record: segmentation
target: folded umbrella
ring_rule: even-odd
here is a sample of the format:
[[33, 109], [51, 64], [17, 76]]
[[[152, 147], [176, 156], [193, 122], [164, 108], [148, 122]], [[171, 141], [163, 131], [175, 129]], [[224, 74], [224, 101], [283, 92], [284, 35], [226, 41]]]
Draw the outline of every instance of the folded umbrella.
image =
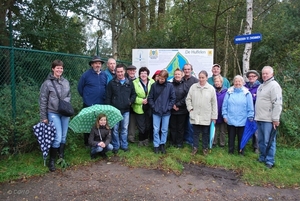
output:
[[33, 126], [33, 131], [35, 136], [36, 136], [42, 152], [43, 153], [44, 165], [46, 164], [46, 159], [48, 155], [49, 150], [55, 137], [56, 133], [56, 129], [52, 121], [47, 124], [43, 122], [40, 122]]
[[249, 140], [256, 131], [257, 129], [257, 125], [256, 121], [252, 120], [251, 122], [248, 118], [246, 122], [246, 123], [242, 137], [240, 145], [240, 151], [244, 148]]
[[212, 147], [215, 135], [215, 125], [213, 121], [212, 121], [210, 125], [210, 136], [209, 147], [211, 150]]
[[97, 116], [102, 113], [102, 114], [106, 114], [109, 127], [111, 128], [117, 124], [117, 123], [123, 119], [123, 117], [120, 111], [116, 108], [110, 105], [105, 105], [95, 104], [95, 105], [88, 107], [84, 108], [70, 121], [69, 126], [75, 133], [90, 133], [91, 129], [95, 123]]

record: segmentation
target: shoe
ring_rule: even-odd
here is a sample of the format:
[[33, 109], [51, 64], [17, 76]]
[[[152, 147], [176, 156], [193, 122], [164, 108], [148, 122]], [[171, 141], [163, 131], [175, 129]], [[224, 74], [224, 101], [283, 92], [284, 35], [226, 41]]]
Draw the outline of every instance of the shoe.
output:
[[91, 160], [97, 159], [96, 158], [96, 154], [91, 154], [93, 153], [90, 154]]
[[104, 159], [107, 159], [108, 157], [105, 152], [101, 151], [103, 152], [100, 152], [100, 156]]
[[193, 156], [197, 153], [198, 149], [195, 147], [194, 146], [191, 154]]
[[148, 139], [144, 139], [146, 140], [142, 141], [144, 146], [148, 146], [149, 144], [149, 140]]
[[135, 143], [135, 140], [132, 138], [128, 138], [128, 141], [131, 143]]
[[208, 149], [203, 149], [202, 152], [203, 150], [203, 154], [205, 157], [208, 153]]
[[257, 159], [257, 162], [262, 163], [264, 163], [264, 161], [262, 161], [259, 159]]
[[272, 169], [273, 167], [274, 166], [270, 164], [266, 164], [266, 166], [268, 169]]
[[116, 155], [118, 153], [118, 149], [114, 149], [113, 148], [112, 153]]
[[180, 149], [184, 147], [183, 146], [182, 144], [178, 144], [177, 147], [178, 148]]
[[159, 153], [159, 147], [154, 147], [154, 153], [157, 154]]
[[129, 148], [120, 148], [125, 152], [129, 151]]
[[138, 146], [139, 147], [140, 147], [144, 146], [144, 142], [143, 141], [139, 141]]
[[161, 144], [160, 146], [160, 150], [162, 154], [166, 154], [165, 145], [166, 144]]
[[259, 154], [259, 150], [255, 148], [254, 151], [254, 153]]

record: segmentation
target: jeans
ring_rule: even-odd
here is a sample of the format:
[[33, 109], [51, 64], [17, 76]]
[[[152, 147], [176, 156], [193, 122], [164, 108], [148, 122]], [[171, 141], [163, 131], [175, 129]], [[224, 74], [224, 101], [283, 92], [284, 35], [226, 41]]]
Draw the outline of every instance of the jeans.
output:
[[[128, 135], [128, 128], [129, 122], [130, 112], [124, 112], [126, 113], [122, 114], [123, 118], [123, 120], [122, 120], [115, 125], [112, 130], [113, 130], [112, 135], [112, 142], [113, 148], [114, 150], [118, 150], [121, 146], [121, 149], [127, 149], [128, 147], [128, 143], [127, 139]], [[120, 132], [119, 134], [119, 130], [120, 128]]]
[[[158, 116], [160, 115], [153, 114], [153, 141], [154, 147], [159, 147], [159, 145], [164, 144], [166, 144], [168, 132], [168, 128], [169, 124], [170, 115]], [[161, 136], [159, 135], [160, 125], [161, 127]]]
[[54, 125], [56, 129], [56, 134], [53, 142], [52, 145], [53, 148], [58, 148], [60, 147], [60, 143], [64, 143], [65, 144], [66, 142], [68, 127], [70, 117], [68, 117], [55, 113], [48, 112], [48, 122], [53, 121]]
[[112, 144], [108, 144], [105, 148], [103, 148], [99, 146], [95, 146], [91, 147], [91, 154], [95, 154], [99, 152], [102, 152], [102, 150], [105, 154], [105, 152], [113, 150], [113, 145]]
[[209, 134], [210, 128], [210, 126], [202, 125], [197, 125], [193, 124], [194, 135], [193, 136], [193, 147], [194, 147], [198, 149], [199, 145], [199, 137], [201, 132], [202, 134], [202, 149], [208, 149], [209, 142], [209, 138], [210, 132]]
[[270, 150], [266, 150], [270, 139], [270, 135], [272, 130], [273, 125], [272, 122], [267, 122], [257, 121], [258, 131], [258, 140], [260, 153], [259, 157], [259, 161], [264, 162], [267, 164], [272, 165], [276, 164], [275, 163], [276, 144], [276, 137], [275, 135], [273, 140], [272, 138], [271, 145], [269, 149]]
[[193, 126], [190, 122], [189, 114], [188, 114], [185, 121], [186, 121], [185, 124], [184, 140], [184, 142], [185, 140], [188, 144], [193, 145], [193, 134], [194, 134], [193, 130]]

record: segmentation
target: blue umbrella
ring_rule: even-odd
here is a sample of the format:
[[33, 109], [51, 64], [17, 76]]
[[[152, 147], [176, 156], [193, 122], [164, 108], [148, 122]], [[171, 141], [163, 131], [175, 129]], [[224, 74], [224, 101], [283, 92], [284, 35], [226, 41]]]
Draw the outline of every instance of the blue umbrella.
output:
[[45, 165], [49, 150], [55, 137], [56, 133], [56, 129], [52, 121], [47, 124], [43, 122], [40, 122], [33, 126], [33, 130], [34, 134], [37, 138], [41, 150], [43, 154], [44, 164]]
[[215, 135], [215, 125], [213, 121], [212, 121], [210, 125], [210, 136], [209, 147], [211, 150], [212, 147]]
[[256, 131], [257, 129], [257, 125], [256, 121], [252, 120], [251, 122], [249, 119], [247, 119], [243, 134], [240, 145], [240, 151], [244, 148], [249, 140], [253, 135]]

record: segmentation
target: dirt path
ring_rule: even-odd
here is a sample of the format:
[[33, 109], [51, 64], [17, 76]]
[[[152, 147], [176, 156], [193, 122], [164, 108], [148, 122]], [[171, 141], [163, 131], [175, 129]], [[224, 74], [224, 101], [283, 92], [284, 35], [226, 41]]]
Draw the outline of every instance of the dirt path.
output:
[[49, 173], [44, 176], [32, 178], [26, 180], [0, 184], [0, 200], [11, 200], [15, 201], [22, 200], [40, 200], [44, 201], [49, 200], [81, 200], [122, 200], [127, 201], [136, 200], [163, 201], [174, 200], [178, 201], [187, 200], [259, 200], [277, 201], [288, 200], [300, 200], [300, 190], [296, 189], [282, 189], [248, 186], [240, 182], [236, 174], [225, 170], [202, 167], [194, 165], [185, 165], [183, 173], [179, 176], [172, 174], [168, 174], [159, 170], [135, 169], [129, 168], [118, 162], [97, 161], [89, 166], [73, 167], [63, 172], [57, 171], [53, 173]]

